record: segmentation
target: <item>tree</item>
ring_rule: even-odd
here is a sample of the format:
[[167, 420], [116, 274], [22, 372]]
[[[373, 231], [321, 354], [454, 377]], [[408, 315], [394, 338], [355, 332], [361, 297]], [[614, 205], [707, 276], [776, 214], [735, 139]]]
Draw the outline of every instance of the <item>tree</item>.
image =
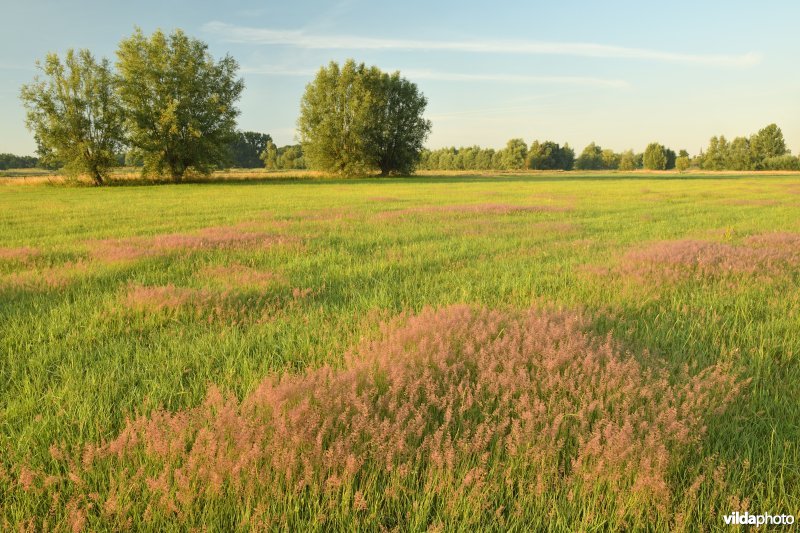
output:
[[319, 70], [313, 82], [309, 83], [302, 98], [298, 129], [305, 154], [312, 168], [335, 173], [349, 175], [380, 170], [382, 175], [413, 172], [432, 124], [422, 116], [428, 102], [415, 85], [397, 73], [388, 74], [375, 67], [368, 67], [349, 60], [341, 68], [335, 61]]
[[625, 171], [630, 171], [636, 169], [636, 163], [635, 156], [633, 150], [628, 150], [620, 154], [618, 169]]
[[753, 170], [757, 164], [751, 146], [750, 140], [744, 137], [735, 137], [728, 148], [724, 165], [726, 169], [739, 170]]
[[282, 169], [304, 169], [306, 167], [302, 145], [289, 145], [278, 149], [278, 167]]
[[612, 170], [618, 168], [620, 159], [620, 156], [610, 149], [604, 149], [601, 154], [602, 162], [602, 168]]
[[665, 170], [667, 167], [667, 152], [664, 146], [658, 143], [650, 143], [645, 150], [643, 160], [644, 167], [651, 170]]
[[710, 139], [708, 148], [703, 157], [703, 168], [709, 170], [721, 170], [726, 168], [727, 164], [730, 159], [729, 154], [729, 147], [728, 142], [724, 136], [714, 136]]
[[206, 174], [213, 168], [224, 164], [229, 156], [228, 148], [235, 132], [235, 120], [239, 112], [235, 106], [244, 86], [243, 81], [236, 78], [238, 65], [230, 55], [215, 62], [202, 41], [189, 37], [179, 29], [167, 36], [159, 30], [148, 38], [137, 28], [131, 37], [122, 41], [118, 47], [119, 93], [125, 108], [131, 144], [142, 153], [144, 160], [143, 173], [169, 174], [175, 182], [180, 182], [188, 170]]
[[278, 169], [278, 151], [276, 146], [270, 139], [266, 144], [265, 148], [260, 155], [261, 160], [263, 161], [264, 165], [267, 170], [274, 170]]
[[667, 170], [674, 169], [676, 165], [676, 161], [677, 155], [673, 150], [668, 148], [664, 148], [665, 153], [666, 157], [666, 164], [665, 169]]
[[271, 139], [270, 135], [256, 132], [248, 131], [245, 132], [237, 131], [234, 136], [229, 146], [231, 161], [232, 165], [237, 168], [257, 168], [262, 166], [262, 161], [260, 157], [266, 148]]
[[566, 143], [563, 148], [557, 143], [550, 141], [546, 141], [541, 143], [537, 140], [532, 143], [528, 152], [527, 159], [527, 167], [531, 169], [542, 170], [567, 170], [571, 169], [574, 162], [574, 153]]
[[598, 146], [593, 142], [586, 146], [575, 162], [575, 168], [582, 170], [595, 170], [603, 168], [602, 148]]
[[526, 158], [528, 151], [527, 146], [523, 139], [515, 138], [508, 141], [505, 149], [503, 149], [501, 158], [503, 168], [509, 170], [519, 170], [525, 168]]
[[690, 165], [690, 160], [688, 156], [678, 156], [676, 159], [676, 169], [681, 172], [682, 172], [688, 169]]
[[26, 126], [35, 134], [40, 158], [44, 164], [61, 162], [69, 175], [89, 174], [97, 185], [103, 184], [109, 169], [117, 164], [116, 153], [121, 150], [124, 136], [124, 123], [120, 102], [114, 90], [113, 76], [107, 58], [98, 62], [88, 50], [68, 50], [63, 61], [55, 54], [49, 54], [43, 62], [36, 62], [46, 79], [36, 77], [33, 83], [22, 86], [21, 98], [27, 110]]
[[774, 123], [763, 128], [757, 133], [750, 137], [750, 146], [754, 160], [754, 166], [757, 170], [763, 168], [763, 161], [768, 158], [772, 158], [785, 155], [787, 151], [784, 138], [781, 129]]
[[395, 174], [409, 174], [414, 172], [424, 142], [431, 130], [431, 122], [422, 116], [427, 105], [427, 100], [415, 84], [400, 76], [396, 70], [393, 74], [381, 73], [377, 85], [377, 116], [382, 118], [375, 123], [374, 137], [371, 143], [374, 147], [378, 166], [382, 175]]

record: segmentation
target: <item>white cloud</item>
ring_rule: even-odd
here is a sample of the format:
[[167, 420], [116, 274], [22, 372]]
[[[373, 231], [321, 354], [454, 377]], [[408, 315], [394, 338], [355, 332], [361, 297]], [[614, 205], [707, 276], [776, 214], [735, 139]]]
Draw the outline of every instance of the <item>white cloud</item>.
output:
[[485, 40], [447, 41], [375, 38], [345, 35], [321, 35], [302, 30], [280, 30], [240, 26], [214, 21], [203, 25], [204, 31], [217, 35], [229, 42], [290, 46], [309, 49], [342, 49], [455, 51], [460, 52], [538, 55], [563, 55], [596, 58], [623, 58], [714, 66], [745, 67], [757, 64], [762, 59], [758, 54], [751, 52], [737, 55], [727, 54], [687, 54], [601, 44], [516, 40]]
[[[628, 83], [623, 80], [573, 76], [547, 76], [503, 74], [458, 73], [429, 70], [413, 70], [399, 69], [403, 76], [413, 81], [421, 79], [445, 81], [461, 81], [494, 82], [521, 84], [538, 84], [571, 85], [618, 88], [629, 87]], [[300, 69], [269, 65], [254, 67], [243, 66], [241, 71], [246, 74], [258, 74], [284, 76], [313, 77], [317, 71], [312, 69]], [[391, 72], [398, 69], [385, 69]]]

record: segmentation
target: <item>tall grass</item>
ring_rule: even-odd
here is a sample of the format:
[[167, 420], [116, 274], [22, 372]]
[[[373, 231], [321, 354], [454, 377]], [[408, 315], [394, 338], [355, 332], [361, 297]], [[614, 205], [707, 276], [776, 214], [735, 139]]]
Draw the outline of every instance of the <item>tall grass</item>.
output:
[[0, 518], [4, 529], [183, 529], [193, 525], [213, 527], [447, 529], [715, 529], [728, 511], [796, 513], [800, 505], [800, 366], [800, 280], [796, 246], [800, 228], [800, 186], [794, 176], [655, 178], [646, 175], [541, 175], [529, 176], [461, 176], [369, 180], [245, 181], [100, 189], [8, 185], [0, 198]]

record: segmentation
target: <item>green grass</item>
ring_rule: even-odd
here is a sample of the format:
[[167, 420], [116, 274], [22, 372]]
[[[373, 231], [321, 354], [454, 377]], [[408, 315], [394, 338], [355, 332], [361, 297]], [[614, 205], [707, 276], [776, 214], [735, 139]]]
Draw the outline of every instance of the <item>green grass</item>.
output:
[[[0, 466], [0, 514], [10, 525], [47, 510], [40, 497], [14, 487], [18, 464], [45, 471], [54, 467], [47, 448], [62, 441], [68, 447], [113, 438], [129, 416], [161, 405], [172, 411], [201, 403], [211, 382], [242, 397], [270, 373], [296, 372], [326, 363], [341, 364], [343, 353], [362, 337], [374, 334], [378, 317], [460, 302], [496, 307], [550, 304], [588, 310], [598, 334], [609, 333], [635, 354], [647, 350], [670, 368], [728, 361], [752, 383], [724, 416], [711, 420], [700, 453], [725, 463], [723, 497], [749, 498], [751, 512], [800, 513], [800, 269], [767, 278], [742, 275], [646, 284], [620, 276], [595, 276], [584, 265], [614, 266], [628, 250], [646, 242], [689, 238], [739, 241], [749, 235], [778, 231], [800, 233], [800, 179], [796, 176], [693, 176], [688, 179], [634, 175], [541, 174], [524, 176], [468, 176], [354, 180], [308, 180], [90, 188], [8, 185], [0, 188], [0, 248], [36, 247], [43, 253], [25, 262], [0, 257]], [[290, 305], [283, 296], [246, 310], [237, 325], [225, 320], [208, 321], [187, 313], [126, 313], [119, 303], [130, 284], [201, 286], [193, 274], [203, 267], [234, 262], [277, 272], [286, 278], [285, 290], [311, 288], [312, 294]], [[298, 240], [300, 246], [244, 247], [149, 257], [115, 265], [91, 261], [87, 241], [185, 232], [251, 221]], [[61, 287], [20, 287], [7, 280], [25, 269], [43, 277], [79, 260], [90, 265]], [[509, 204], [567, 208], [503, 213], [413, 210], [422, 206], [459, 206], [469, 204]], [[734, 509], [700, 501], [693, 517], [698, 527], [721, 528], [721, 515]], [[213, 516], [220, 526], [238, 524], [236, 502], [223, 503]], [[433, 507], [428, 515], [453, 525], [430, 492], [420, 489], [420, 505]], [[293, 509], [287, 521], [299, 526], [314, 518], [313, 504]], [[472, 509], [477, 524], [492, 528], [494, 513]], [[263, 312], [265, 305], [276, 318], [262, 323], [247, 319]], [[380, 214], [391, 210], [411, 210], [401, 217]], [[424, 530], [433, 520], [404, 526]], [[611, 527], [599, 516], [592, 529]], [[668, 522], [654, 520], [653, 529], [668, 529]], [[677, 471], [674, 488], [680, 491], [682, 472]], [[355, 527], [352, 516], [337, 526]], [[554, 527], [568, 527], [562, 515]]]

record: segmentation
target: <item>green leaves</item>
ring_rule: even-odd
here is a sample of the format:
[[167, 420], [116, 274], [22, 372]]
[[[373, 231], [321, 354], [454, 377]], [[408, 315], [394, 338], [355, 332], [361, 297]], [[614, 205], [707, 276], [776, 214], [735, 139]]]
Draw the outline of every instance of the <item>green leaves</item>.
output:
[[144, 174], [161, 174], [168, 172], [177, 183], [188, 170], [206, 174], [229, 159], [229, 146], [235, 135], [235, 120], [239, 113], [235, 105], [244, 87], [243, 80], [235, 78], [239, 65], [229, 55], [215, 62], [207, 50], [206, 44], [177, 30], [168, 36], [159, 30], [148, 38], [138, 28], [133, 36], [121, 42], [117, 53], [119, 74], [118, 88], [126, 113], [131, 145], [144, 155]]
[[43, 164], [62, 163], [68, 175], [89, 174], [98, 186], [103, 183], [109, 169], [116, 164], [116, 154], [123, 144], [124, 128], [122, 109], [118, 95], [114, 90], [113, 75], [107, 58], [98, 62], [88, 50], [68, 50], [63, 61], [55, 54], [48, 54], [43, 63], [36, 63], [44, 77], [37, 76], [33, 83], [22, 86], [21, 98], [27, 110], [26, 125], [34, 134], [37, 141], [39, 154]]
[[658, 143], [650, 143], [645, 150], [643, 160], [644, 168], [652, 170], [663, 170], [667, 168], [667, 151], [664, 146]]
[[304, 153], [313, 168], [344, 175], [357, 175], [379, 170], [383, 174], [412, 172], [418, 161], [422, 145], [431, 128], [430, 122], [422, 117], [427, 101], [414, 84], [403, 78], [396, 72], [390, 75], [382, 72], [376, 67], [367, 68], [363, 63], [358, 65], [351, 59], [341, 67], [332, 61], [327, 68], [321, 68], [313, 82], [308, 85], [301, 101], [301, 113], [298, 123]]

